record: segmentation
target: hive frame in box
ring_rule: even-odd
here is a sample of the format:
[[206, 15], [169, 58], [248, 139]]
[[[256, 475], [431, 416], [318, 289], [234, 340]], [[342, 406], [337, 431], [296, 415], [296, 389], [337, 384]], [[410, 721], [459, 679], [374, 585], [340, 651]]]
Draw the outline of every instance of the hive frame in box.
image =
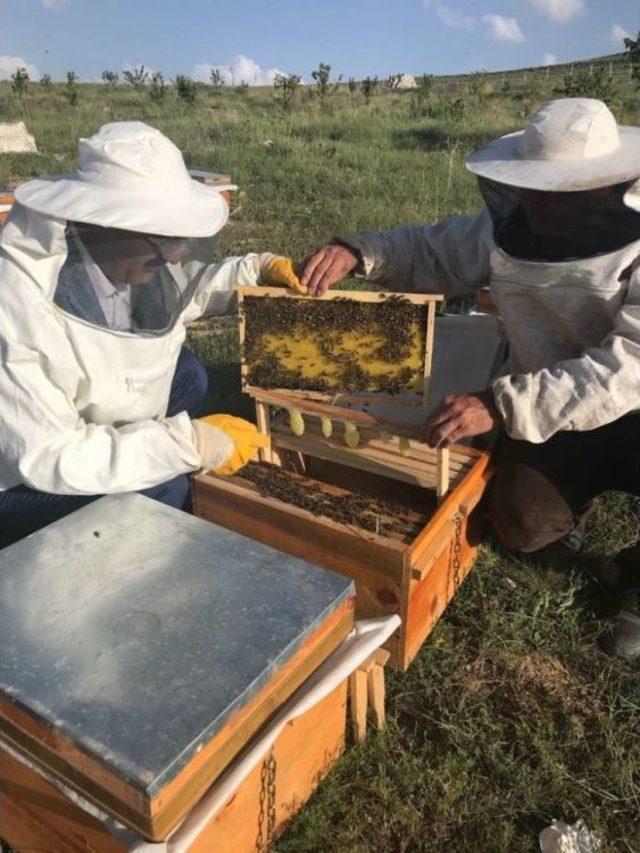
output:
[[[193, 478], [194, 509], [197, 515], [353, 579], [356, 585], [356, 611], [359, 619], [398, 613], [403, 623], [387, 644], [391, 666], [406, 670], [471, 568], [477, 552], [481, 519], [475, 510], [493, 470], [489, 453], [460, 445], [440, 453], [417, 441], [415, 424], [385, 421], [364, 410], [338, 408], [325, 400], [292, 395], [289, 391], [258, 389], [244, 386], [256, 400], [259, 429], [271, 437], [271, 449], [263, 453], [263, 459], [278, 465], [292, 456], [348, 466], [349, 491], [367, 490], [365, 479], [377, 474], [394, 492], [414, 486], [434, 490], [439, 501], [432, 515], [419, 525], [417, 534], [390, 535], [366, 530], [351, 523], [337, 521], [263, 493], [240, 472], [230, 477], [219, 477], [206, 470]], [[339, 435], [327, 437], [319, 428], [323, 415], [340, 424], [348, 421], [357, 425], [362, 440], [356, 449], [344, 446]], [[305, 431], [302, 436], [293, 435], [281, 416], [272, 422], [270, 408], [298, 408], [304, 415]], [[404, 455], [379, 434], [386, 427], [393, 431], [398, 449], [400, 437], [410, 438], [409, 453]], [[330, 478], [316, 486], [335, 490]]]
[[[248, 384], [248, 367], [245, 356], [245, 315], [242, 307], [245, 297], [256, 298], [272, 297], [298, 299], [309, 299], [282, 288], [264, 287], [237, 287], [242, 390], [255, 399], [258, 429], [265, 435], [271, 436], [271, 407], [296, 408], [304, 414], [316, 417], [328, 416], [333, 422], [354, 423], [357, 427], [387, 429], [400, 436], [417, 438], [415, 426], [401, 422], [381, 419], [362, 411], [341, 407], [340, 403], [355, 402], [359, 404], [390, 401], [402, 405], [427, 407], [431, 374], [436, 306], [444, 298], [437, 294], [402, 294], [403, 299], [417, 305], [426, 305], [427, 317], [424, 343], [423, 390], [414, 399], [382, 394], [375, 395], [339, 393], [333, 394], [285, 389], [266, 389]], [[451, 477], [451, 456], [448, 448], [429, 449], [425, 447], [428, 455], [433, 457], [434, 480], [425, 487], [433, 487], [441, 501], [449, 490]], [[334, 291], [324, 295], [323, 300], [347, 300], [379, 304], [390, 297], [397, 298], [398, 294], [364, 291]], [[359, 454], [359, 462], [354, 462], [354, 453], [334, 444], [330, 461], [363, 468], [363, 454]], [[277, 461], [271, 451], [262, 451], [261, 458], [267, 461]], [[302, 452], [306, 442], [302, 438], [294, 449]]]

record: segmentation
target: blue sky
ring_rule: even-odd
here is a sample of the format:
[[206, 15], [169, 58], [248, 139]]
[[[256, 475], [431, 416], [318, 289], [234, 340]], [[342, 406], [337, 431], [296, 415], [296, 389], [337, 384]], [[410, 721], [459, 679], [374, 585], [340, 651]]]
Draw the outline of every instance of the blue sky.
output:
[[636, 34], [640, 26], [639, 0], [165, 0], [4, 0], [0, 13], [0, 78], [11, 73], [17, 64], [26, 64], [33, 75], [47, 73], [60, 78], [71, 68], [83, 79], [97, 79], [104, 69], [118, 69], [142, 63], [171, 77], [179, 72], [206, 79], [211, 66], [221, 66], [230, 79], [269, 83], [275, 70], [301, 74], [307, 81], [320, 60], [331, 64], [335, 73], [356, 77], [397, 73], [452, 73], [483, 69], [493, 70], [597, 56], [619, 50], [624, 32]]

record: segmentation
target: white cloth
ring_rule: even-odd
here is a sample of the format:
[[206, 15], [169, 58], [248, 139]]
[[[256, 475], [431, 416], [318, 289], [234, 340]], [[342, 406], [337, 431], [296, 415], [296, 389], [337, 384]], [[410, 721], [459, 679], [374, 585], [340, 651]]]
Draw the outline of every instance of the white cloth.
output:
[[340, 239], [361, 252], [365, 277], [398, 291], [443, 292], [447, 298], [471, 293], [487, 283], [501, 315], [510, 347], [509, 374], [492, 382], [495, 399], [510, 437], [541, 443], [560, 430], [591, 430], [640, 409], [640, 271], [636, 268], [640, 254], [640, 241], [597, 258], [557, 263], [530, 262], [512, 259], [494, 245], [490, 216], [486, 210], [475, 216], [454, 218], [435, 226], [404, 226], [388, 231], [367, 231]]
[[[52, 494], [105, 494], [138, 490], [159, 484], [200, 467], [193, 427], [186, 412], [166, 418], [170, 387], [188, 323], [210, 310], [217, 314], [229, 309], [233, 285], [255, 285], [265, 264], [275, 256], [252, 254], [213, 264], [201, 280], [193, 298], [169, 332], [154, 337], [129, 335], [93, 326], [59, 310], [52, 301], [59, 273], [67, 254], [64, 221], [43, 216], [16, 203], [9, 220], [0, 233], [0, 469], [0, 491], [21, 484]], [[215, 468], [228, 458], [229, 442], [221, 442], [220, 460], [208, 460]]]

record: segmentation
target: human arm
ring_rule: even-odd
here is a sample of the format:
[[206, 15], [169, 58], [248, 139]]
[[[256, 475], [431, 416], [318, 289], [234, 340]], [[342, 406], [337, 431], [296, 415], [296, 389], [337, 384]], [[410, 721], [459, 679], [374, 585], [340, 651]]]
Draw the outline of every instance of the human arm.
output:
[[588, 348], [578, 357], [561, 361], [551, 367], [529, 373], [508, 375], [494, 380], [491, 386], [496, 406], [504, 422], [506, 431], [512, 438], [538, 443], [544, 442], [559, 430], [587, 431], [602, 426], [640, 408], [640, 276], [637, 271], [631, 277], [626, 298], [618, 314], [612, 331], [599, 345]]
[[474, 216], [455, 217], [437, 225], [403, 226], [387, 231], [366, 230], [350, 236], [342, 237], [314, 252], [305, 263], [301, 278], [312, 294], [321, 295], [343, 277], [351, 272], [400, 292], [440, 292], [449, 298], [471, 293], [489, 279], [489, 257], [491, 245], [491, 227], [489, 214], [485, 211]]

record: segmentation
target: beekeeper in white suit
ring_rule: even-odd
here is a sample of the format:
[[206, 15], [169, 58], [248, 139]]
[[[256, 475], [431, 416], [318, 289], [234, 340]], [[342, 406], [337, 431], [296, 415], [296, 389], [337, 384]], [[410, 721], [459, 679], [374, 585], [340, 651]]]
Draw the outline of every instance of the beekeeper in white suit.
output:
[[[454, 218], [438, 225], [402, 226], [390, 231], [367, 231], [337, 239], [315, 252], [305, 265], [301, 280], [317, 296], [352, 271], [399, 291], [443, 292], [447, 298], [470, 294], [487, 283], [504, 323], [510, 356], [507, 373], [476, 393], [447, 397], [426, 425], [426, 440], [435, 445], [446, 445], [502, 426], [501, 458], [488, 503], [488, 515], [504, 543], [522, 551], [534, 551], [570, 533], [596, 495], [612, 488], [640, 495], [640, 130], [636, 127], [619, 127], [605, 103], [591, 99], [562, 99], [546, 103], [532, 118], [525, 130], [499, 138], [469, 157], [467, 168], [477, 176], [486, 209], [476, 215]], [[630, 588], [628, 602], [615, 623], [609, 645], [612, 650], [630, 657], [640, 655], [640, 550], [637, 545], [617, 557], [621, 582]]]
[[186, 324], [206, 312], [227, 310], [233, 285], [267, 283], [301, 288], [289, 260], [269, 254], [252, 254], [211, 263], [214, 238], [228, 220], [228, 203], [218, 191], [192, 180], [175, 145], [155, 129], [138, 122], [106, 124], [91, 138], [79, 140], [79, 165], [76, 173], [31, 181], [18, 188], [11, 215], [0, 236], [0, 546], [6, 545], [103, 494], [137, 490], [177, 507], [188, 507], [188, 473], [203, 466], [229, 474], [251, 459], [264, 441], [252, 424], [225, 414], [194, 420], [206, 390], [206, 372], [195, 356], [183, 347]]

